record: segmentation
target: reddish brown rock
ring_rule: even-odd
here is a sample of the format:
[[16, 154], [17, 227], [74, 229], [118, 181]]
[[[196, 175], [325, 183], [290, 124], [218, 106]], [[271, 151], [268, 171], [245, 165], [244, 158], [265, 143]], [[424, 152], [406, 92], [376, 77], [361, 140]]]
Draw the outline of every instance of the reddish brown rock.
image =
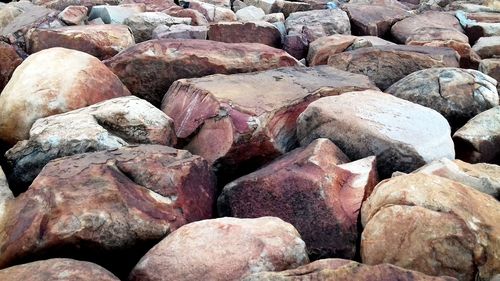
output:
[[500, 58], [492, 58], [490, 59], [484, 59], [480, 62], [478, 70], [487, 75], [497, 80], [497, 91], [500, 92]]
[[210, 40], [229, 43], [258, 43], [267, 45], [278, 48], [281, 47], [281, 33], [273, 24], [265, 22], [220, 22], [211, 24], [208, 33], [208, 39]]
[[63, 22], [68, 25], [80, 25], [84, 23], [84, 21], [87, 17], [88, 12], [88, 8], [84, 6], [67, 6], [60, 14], [59, 12], [58, 18]]
[[159, 12], [174, 7], [179, 7], [175, 4], [174, 0], [124, 0], [120, 2], [121, 5], [126, 4], [144, 4], [145, 6], [145, 12]]
[[217, 75], [200, 78], [179, 80], [174, 83], [167, 93], [162, 103], [162, 110], [173, 119], [176, 133], [178, 138], [191, 140], [185, 147], [193, 153], [200, 155], [216, 166], [221, 171], [230, 173], [225, 179], [230, 180], [239, 175], [238, 170], [250, 171], [293, 148], [297, 142], [295, 135], [297, 117], [309, 103], [323, 96], [337, 95], [347, 91], [376, 88], [366, 77], [343, 72], [327, 66], [311, 68], [286, 68], [245, 74], [229, 75]]
[[356, 242], [358, 238], [357, 220], [362, 201], [378, 182], [374, 156], [346, 164], [349, 160], [329, 139], [318, 139], [306, 147], [294, 150], [261, 169], [240, 178], [226, 185], [223, 190], [218, 200], [219, 215], [246, 218], [255, 218], [265, 216], [273, 216], [278, 217], [292, 224], [299, 232], [306, 245], [309, 256], [314, 259], [332, 256], [348, 258], [354, 258], [356, 251]]
[[212, 4], [194, 0], [189, 1], [189, 8], [195, 10], [199, 12], [210, 22], [233, 21], [237, 21], [237, 17], [235, 13], [231, 9], [218, 6]]
[[165, 13], [169, 15], [174, 17], [187, 18], [191, 18], [191, 25], [198, 26], [206, 26], [209, 24], [208, 21], [204, 15], [198, 11], [193, 9], [178, 9], [177, 7], [173, 7], [163, 11]]
[[384, 90], [399, 80], [416, 71], [428, 68], [439, 67], [459, 67], [459, 58], [457, 53], [451, 48], [443, 48], [431, 47], [398, 45], [394, 46], [381, 46], [362, 48], [330, 56], [328, 60], [328, 65], [332, 66], [345, 71], [367, 75], [380, 89]]
[[24, 261], [63, 255], [93, 261], [121, 274], [129, 272], [130, 268], [150, 245], [157, 242], [172, 231], [189, 222], [211, 218], [215, 192], [215, 182], [213, 174], [207, 162], [198, 156], [193, 156], [189, 152], [158, 145], [143, 145], [115, 150], [77, 155], [58, 159], [51, 162], [46, 166], [27, 191], [7, 205], [0, 228], [1, 240], [0, 268]]
[[500, 203], [492, 197], [469, 187], [442, 177], [417, 173], [397, 177], [381, 182], [363, 205], [361, 212], [361, 217], [364, 228], [361, 241], [361, 256], [364, 263], [371, 264], [389, 263], [431, 275], [447, 275], [462, 280], [490, 280], [500, 269], [500, 226], [497, 221], [500, 216]]
[[36, 5], [49, 8], [52, 9], [60, 10], [61, 11], [65, 9], [66, 7], [74, 5], [83, 6], [90, 8], [90, 7], [100, 5], [116, 5], [120, 4], [120, 0], [33, 0], [32, 2]]
[[116, 56], [106, 61], [105, 64], [119, 77], [132, 93], [147, 100], [156, 105], [160, 103], [163, 96], [173, 82], [182, 78], [200, 77], [212, 74], [220, 73], [225, 74], [256, 71], [286, 66], [294, 66], [300, 64], [285, 52], [265, 45], [248, 43], [234, 44], [204, 40], [179, 40], [162, 39], [152, 40], [138, 44], [122, 52]]
[[0, 92], [1, 92], [11, 77], [15, 69], [21, 64], [23, 60], [17, 52], [13, 45], [0, 41], [0, 62], [1, 60], [0, 67]]
[[304, 244], [295, 228], [291, 225], [277, 218], [271, 217], [263, 217], [255, 219], [222, 218], [197, 222], [186, 225], [169, 235], [147, 253], [139, 262], [131, 273], [128, 280], [135, 281], [168, 281], [213, 280], [239, 280], [244, 276], [255, 272], [290, 269], [306, 264], [308, 259]]
[[318, 38], [335, 34], [351, 34], [349, 19], [346, 13], [338, 9], [332, 10], [316, 10], [292, 13], [285, 21], [286, 30], [288, 34], [300, 34], [305, 32], [304, 29], [309, 33], [308, 40], [310, 43]]
[[395, 280], [402, 281], [453, 281], [457, 279], [450, 277], [434, 277], [426, 275], [416, 271], [407, 270], [390, 264], [383, 264], [370, 266], [353, 261], [340, 259], [322, 259], [297, 268], [280, 272], [269, 272], [255, 273], [246, 277], [241, 281], [308, 281], [312, 280], [317, 281], [340, 281], [363, 280], [391, 281]]
[[135, 44], [133, 36], [128, 27], [124, 25], [86, 25], [82, 26], [72, 26], [49, 29], [37, 29], [33, 30], [28, 33], [27, 51], [31, 54], [42, 50], [57, 47], [61, 47], [81, 51], [94, 56], [102, 60], [110, 58], [127, 48]]
[[4, 281], [17, 281], [21, 280], [40, 281], [67, 281], [71, 280], [78, 281], [92, 281], [96, 280], [103, 281], [119, 281], [119, 279], [105, 269], [93, 263], [63, 258], [55, 258], [53, 259], [43, 260], [15, 266], [0, 270], [0, 279]]
[[404, 9], [393, 6], [366, 5], [358, 4], [347, 4], [342, 6], [342, 9], [346, 11], [350, 19], [352, 33], [356, 35], [370, 35], [382, 37], [386, 35], [390, 31], [393, 24], [411, 15]]

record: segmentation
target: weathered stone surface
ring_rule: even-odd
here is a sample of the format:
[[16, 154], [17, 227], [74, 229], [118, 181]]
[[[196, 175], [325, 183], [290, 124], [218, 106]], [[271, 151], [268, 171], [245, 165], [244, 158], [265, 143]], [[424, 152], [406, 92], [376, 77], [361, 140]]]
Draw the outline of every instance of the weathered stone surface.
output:
[[4, 6], [0, 6], [0, 29], [9, 24], [12, 20], [23, 12], [22, 8], [19, 7], [15, 5], [17, 3], [13, 2], [12, 2], [8, 4], [4, 4]]
[[17, 181], [15, 186], [19, 189], [23, 186], [28, 186], [50, 160], [80, 153], [91, 152], [119, 148], [126, 145], [145, 144], [158, 144], [172, 146], [177, 142], [173, 128], [173, 121], [161, 111], [149, 103], [134, 96], [129, 96], [109, 100], [84, 108], [57, 115], [39, 119], [34, 123], [30, 131], [29, 139], [18, 143], [6, 153], [6, 158], [13, 167], [12, 176]]
[[189, 7], [199, 12], [204, 15], [206, 19], [210, 22], [231, 21], [237, 21], [236, 15], [231, 9], [227, 8], [220, 7], [212, 4], [194, 0], [189, 1]]
[[38, 52], [42, 50], [57, 47], [61, 47], [81, 51], [94, 56], [102, 60], [107, 59], [112, 57], [121, 51], [135, 44], [134, 37], [127, 26], [123, 25], [84, 25], [82, 26], [71, 26], [49, 29], [34, 29], [27, 33], [27, 50], [30, 54]]
[[11, 77], [15, 69], [21, 64], [23, 60], [20, 56], [16, 51], [15, 47], [7, 43], [0, 41], [0, 62], [1, 60], [0, 67], [0, 91], [3, 89]]
[[145, 6], [145, 12], [159, 12], [174, 7], [179, 7], [175, 4], [175, 0], [123, 0], [120, 2], [122, 5], [127, 4], [144, 4]]
[[74, 5], [90, 7], [100, 5], [117, 5], [121, 2], [118, 0], [32, 0], [33, 4], [61, 11], [70, 6]]
[[485, 59], [481, 60], [478, 70], [487, 75], [493, 78], [497, 81], [497, 91], [500, 92], [500, 58], [494, 58], [490, 59]]
[[181, 24], [177, 24], [171, 26], [161, 25], [157, 27], [153, 30], [152, 39], [194, 39], [206, 40], [208, 32], [208, 26], [196, 26]]
[[290, 269], [306, 264], [308, 259], [304, 244], [295, 228], [291, 225], [277, 218], [271, 217], [264, 217], [255, 219], [222, 218], [197, 222], [186, 225], [169, 235], [153, 248], [141, 259], [132, 272], [129, 279], [133, 281], [174, 280], [178, 281], [197, 280], [239, 280], [247, 274], [261, 271]]
[[361, 217], [364, 228], [361, 241], [361, 254], [363, 262], [369, 264], [389, 263], [409, 269], [415, 270], [431, 275], [447, 275], [462, 280], [488, 280], [500, 270], [500, 226], [497, 221], [500, 216], [500, 203], [492, 197], [469, 187], [442, 177], [418, 173], [414, 174], [399, 176], [380, 183], [364, 204], [361, 211]]
[[229, 43], [259, 43], [278, 48], [281, 47], [281, 33], [273, 24], [261, 21], [262, 22], [220, 22], [211, 24], [208, 33], [208, 39], [210, 40]]
[[68, 25], [80, 25], [84, 23], [84, 21], [87, 17], [88, 12], [88, 8], [84, 6], [67, 6], [63, 11], [58, 14], [58, 18], [63, 22]]
[[310, 102], [324, 96], [335, 95], [354, 90], [372, 89], [376, 88], [366, 77], [343, 72], [327, 66], [311, 68], [285, 68], [253, 73], [223, 76], [217, 75], [193, 79], [177, 80], [165, 95], [162, 105], [162, 110], [173, 119], [176, 133], [178, 138], [191, 140], [185, 147], [193, 153], [200, 155], [212, 163], [223, 173], [227, 172], [226, 181], [241, 175], [238, 171], [247, 172], [296, 147], [296, 118]]
[[265, 13], [262, 9], [254, 6], [248, 6], [243, 8], [236, 11], [236, 15], [239, 21], [245, 22], [250, 21], [259, 21], [264, 19]]
[[10, 188], [5, 175], [1, 167], [0, 168], [0, 217], [4, 215], [6, 207], [9, 201], [13, 200], [14, 196]]
[[102, 5], [100, 6], [93, 6], [89, 15], [89, 21], [94, 19], [101, 18], [105, 24], [121, 24], [129, 17], [136, 14], [140, 13], [145, 12], [145, 5], [115, 6]]
[[225, 74], [256, 71], [286, 66], [294, 66], [300, 63], [283, 51], [265, 45], [248, 43], [240, 44], [233, 44], [203, 40], [177, 40], [163, 39], [161, 40], [152, 40], [138, 44], [105, 61], [106, 65], [122, 80], [132, 93], [149, 101], [155, 105], [159, 104], [163, 96], [173, 82], [182, 78], [199, 77], [217, 73]]
[[263, 19], [261, 19], [267, 22], [273, 23], [280, 22], [284, 23], [285, 21], [285, 17], [283, 13], [279, 12], [277, 13], [273, 13], [265, 15]]
[[410, 46], [398, 45], [392, 46], [378, 46], [358, 49], [330, 56], [328, 60], [328, 65], [347, 71], [366, 75], [371, 78], [380, 89], [384, 90], [396, 82], [408, 75], [416, 71], [428, 68], [439, 67], [459, 67], [458, 54], [453, 49], [447, 48], [443, 48], [416, 46]]
[[292, 13], [286, 20], [285, 25], [288, 33], [295, 33], [299, 34], [303, 33], [304, 27], [310, 30], [314, 38], [309, 38], [309, 42], [311, 42], [318, 38], [335, 34], [351, 34], [350, 25], [348, 16], [345, 12], [337, 9], [333, 10], [316, 10]]
[[305, 2], [290, 1], [282, 0], [276, 0], [275, 3], [275, 7], [273, 7], [273, 13], [280, 12], [284, 14], [284, 16], [288, 18], [292, 13], [307, 11], [308, 11], [312, 10], [310, 4]]
[[246, 277], [241, 281], [308, 281], [312, 280], [319, 281], [326, 281], [330, 280], [340, 281], [363, 280], [368, 280], [389, 281], [393, 280], [404, 281], [452, 281], [457, 279], [449, 277], [433, 277], [414, 271], [407, 270], [393, 265], [387, 264], [374, 265], [372, 266], [358, 263], [354, 261], [339, 259], [322, 259], [297, 268], [280, 272], [267, 272], [255, 273]]
[[191, 18], [191, 25], [198, 26], [205, 26], [209, 25], [208, 21], [204, 15], [200, 12], [196, 10], [192, 9], [180, 9], [172, 8], [164, 11], [162, 11], [169, 15], [174, 17], [187, 18]]
[[471, 42], [475, 42], [476, 41], [481, 37], [500, 36], [500, 22], [493, 23], [483, 22], [473, 22], [475, 23], [470, 23], [465, 27], [465, 31]]
[[140, 145], [116, 150], [76, 155], [51, 161], [43, 170], [27, 191], [19, 196], [8, 205], [0, 227], [1, 241], [0, 268], [28, 260], [32, 260], [63, 255], [92, 261], [102, 265], [118, 273], [128, 273], [130, 269], [150, 246], [174, 230], [187, 223], [212, 217], [215, 189], [215, 180], [212, 172], [206, 161], [185, 151], [157, 145]]
[[450, 128], [447, 122], [440, 114], [433, 110], [395, 97], [381, 92], [371, 91], [345, 93], [338, 96], [322, 98], [311, 103], [297, 119], [297, 135], [301, 144], [305, 145], [320, 137], [329, 138], [348, 156], [352, 159], [359, 159], [373, 155], [377, 156], [378, 170], [383, 178], [389, 176], [395, 171], [410, 172], [436, 159], [447, 158], [454, 159], [453, 143], [450, 136]]
[[146, 41], [151, 39], [153, 31], [157, 26], [161, 25], [165, 25], [169, 26], [177, 24], [191, 24], [191, 18], [181, 18], [173, 17], [162, 12], [145, 12], [133, 15], [125, 19], [123, 23], [131, 29], [135, 39], [137, 43], [141, 42]]
[[349, 3], [352, 4], [374, 5], [380, 6], [384, 6], [395, 7], [407, 10], [411, 10], [412, 5], [411, 3], [415, 4], [419, 4], [419, 0], [350, 0]]
[[28, 138], [30, 128], [35, 121], [40, 118], [84, 107], [111, 98], [129, 95], [130, 93], [115, 75], [102, 63], [98, 59], [83, 52], [61, 48], [52, 48], [35, 53], [29, 57], [15, 70], [11, 79], [5, 87], [0, 96], [0, 139], [10, 144], [14, 144], [18, 141]]
[[393, 6], [366, 5], [358, 4], [348, 4], [341, 6], [347, 13], [351, 21], [351, 25], [352, 33], [358, 35], [370, 35], [383, 37], [390, 31], [393, 24], [411, 15], [404, 9]]
[[327, 64], [328, 58], [332, 55], [343, 52], [345, 50], [356, 40], [357, 36], [335, 34], [337, 35], [326, 36], [328, 37], [322, 37], [310, 43], [308, 50], [307, 61], [310, 66]]
[[312, 259], [331, 256], [354, 258], [356, 251], [356, 242], [358, 238], [357, 221], [359, 210], [366, 191], [369, 192], [378, 183], [375, 161], [375, 157], [371, 157], [344, 165], [350, 160], [328, 139], [318, 139], [306, 147], [296, 149], [257, 171], [237, 179], [225, 186], [218, 200], [219, 216], [231, 216], [243, 218], [255, 218], [265, 216], [273, 216], [278, 217], [292, 224], [299, 232], [307, 247], [307, 251]]
[[457, 158], [470, 163], [487, 162], [493, 162], [500, 163], [500, 107], [498, 106], [481, 113], [476, 116], [469, 121], [453, 135], [457, 153]]
[[245, 4], [254, 6], [262, 9], [265, 13], [266, 14], [270, 14], [276, 12], [276, 4], [277, 0], [244, 0]]
[[470, 119], [476, 115], [499, 104], [499, 99], [496, 87], [497, 82], [490, 77], [478, 71], [474, 70], [455, 68], [432, 68], [418, 71], [411, 74], [400, 80], [387, 89], [386, 92], [400, 98], [434, 109], [444, 116], [448, 121], [453, 129], [457, 129], [462, 126]]
[[456, 181], [482, 192], [493, 196], [500, 200], [500, 166], [486, 163], [471, 164], [458, 160], [452, 160], [444, 158], [444, 159], [437, 160], [415, 171], [414, 173], [423, 173], [447, 178], [451, 180]]
[[491, 58], [496, 56], [500, 57], [500, 36], [493, 36], [491, 37], [482, 37], [474, 44], [473, 49], [480, 57], [484, 59], [487, 58]]

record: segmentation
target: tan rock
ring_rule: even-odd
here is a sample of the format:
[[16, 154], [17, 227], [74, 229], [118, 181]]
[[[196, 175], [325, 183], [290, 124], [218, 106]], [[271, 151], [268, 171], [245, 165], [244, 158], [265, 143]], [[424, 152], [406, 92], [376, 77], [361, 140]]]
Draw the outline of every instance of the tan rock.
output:
[[69, 25], [80, 25], [84, 23], [84, 21], [87, 17], [88, 12], [88, 8], [84, 6], [67, 6], [62, 12], [58, 14], [58, 18], [66, 24]]
[[194, 0], [189, 1], [189, 8], [197, 11], [204, 15], [205, 18], [210, 22], [233, 21], [237, 21], [237, 17], [235, 13], [231, 9], [217, 6], [212, 4]]
[[474, 44], [473, 49], [480, 57], [484, 59], [485, 58], [500, 57], [500, 36], [493, 36], [491, 37], [482, 37]]
[[174, 17], [187, 18], [191, 18], [191, 25], [198, 26], [205, 26], [209, 25], [208, 21], [204, 15], [200, 12], [196, 10], [192, 9], [183, 9], [171, 8], [169, 9], [163, 11], [163, 12], [169, 15]]
[[327, 63], [328, 58], [332, 55], [343, 52], [345, 50], [356, 40], [356, 36], [347, 35], [343, 35], [338, 34], [329, 36], [325, 37], [322, 37], [310, 43], [308, 51], [307, 60], [309, 66], [328, 64]]
[[490, 59], [485, 59], [481, 60], [478, 70], [487, 75], [497, 80], [497, 91], [500, 92], [500, 58], [492, 58]]
[[145, 8], [145, 12], [160, 12], [173, 7], [178, 7], [174, 0], [122, 0], [124, 1], [120, 1], [121, 5], [128, 4], [144, 4]]
[[164, 25], [171, 26], [177, 24], [191, 24], [191, 18], [181, 18], [173, 17], [162, 12], [146, 12], [135, 14], [125, 19], [123, 23], [128, 26], [131, 30], [137, 43], [146, 41], [152, 39], [152, 35], [153, 31], [156, 27], [160, 25]]

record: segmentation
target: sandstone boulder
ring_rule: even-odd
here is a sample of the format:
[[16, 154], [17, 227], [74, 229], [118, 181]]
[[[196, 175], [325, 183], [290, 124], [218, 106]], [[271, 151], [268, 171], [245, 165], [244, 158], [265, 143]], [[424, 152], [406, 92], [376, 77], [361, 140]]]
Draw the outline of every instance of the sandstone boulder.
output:
[[174, 280], [178, 281], [211, 280], [239, 280], [247, 274], [261, 271], [290, 269], [306, 264], [308, 259], [304, 244], [295, 228], [291, 225], [277, 218], [271, 217], [264, 217], [255, 219], [222, 218], [197, 222], [186, 225], [169, 235], [147, 253], [139, 262], [131, 273], [129, 279], [133, 281]]
[[497, 221], [500, 216], [500, 203], [492, 197], [460, 183], [441, 177], [417, 173], [396, 177], [380, 183], [362, 207], [361, 217], [364, 228], [361, 241], [361, 256], [364, 263], [371, 264], [389, 263], [431, 275], [447, 275], [462, 280], [488, 280], [500, 270], [500, 262], [498, 258], [500, 250], [500, 226]]
[[236, 11], [236, 15], [239, 21], [243, 22], [254, 21], [259, 21], [264, 19], [265, 13], [262, 9], [254, 6], [248, 6]]
[[139, 5], [119, 6], [99, 5], [97, 6], [93, 6], [90, 12], [88, 19], [89, 21], [94, 20], [99, 18], [106, 24], [123, 24], [125, 20], [129, 17], [139, 13], [145, 12], [145, 5]]
[[482, 37], [474, 44], [473, 49], [480, 57], [484, 59], [487, 58], [496, 57], [496, 56], [500, 57], [500, 36], [493, 36], [491, 37]]
[[143, 4], [145, 7], [145, 12], [160, 12], [173, 7], [178, 7], [174, 0], [123, 0], [119, 2], [122, 4], [120, 5], [129, 4]]
[[208, 26], [209, 24], [207, 18], [200, 12], [196, 10], [192, 9], [183, 9], [171, 8], [169, 9], [163, 11], [163, 12], [171, 16], [181, 18], [191, 18], [191, 25], [198, 26]]
[[195, 39], [206, 40], [207, 38], [208, 30], [208, 26], [196, 26], [181, 24], [177, 24], [171, 26], [161, 25], [157, 27], [153, 30], [152, 37], [154, 39]]
[[326, 64], [329, 57], [335, 54], [340, 53], [347, 49], [356, 40], [357, 36], [347, 35], [343, 35], [338, 34], [319, 38], [310, 43], [308, 50], [307, 59], [308, 65], [312, 66], [317, 65], [322, 65]]
[[165, 25], [169, 26], [177, 24], [191, 24], [191, 18], [181, 18], [173, 17], [164, 13], [160, 12], [145, 12], [141, 13], [135, 14], [125, 19], [123, 23], [131, 29], [135, 39], [138, 43], [152, 39], [152, 35], [153, 31], [157, 26], [161, 25]]
[[29, 56], [14, 72], [11, 79], [5, 87], [0, 96], [0, 139], [10, 144], [14, 144], [18, 141], [28, 138], [30, 128], [35, 121], [40, 118], [84, 107], [111, 98], [129, 95], [130, 93], [117, 77], [102, 63], [97, 58], [82, 52], [61, 48], [51, 48]]
[[351, 21], [351, 25], [352, 33], [358, 35], [369, 35], [383, 37], [390, 31], [393, 24], [411, 15], [404, 9], [398, 7], [392, 6], [353, 4], [347, 4], [342, 6], [342, 7], [347, 13]]
[[121, 2], [118, 0], [32, 0], [33, 4], [40, 6], [61, 11], [69, 6], [74, 5], [90, 7], [100, 5], [117, 5]]
[[371, 91], [345, 93], [338, 96], [322, 98], [311, 103], [297, 119], [297, 135], [302, 145], [310, 143], [317, 138], [328, 138], [338, 146], [350, 159], [359, 159], [373, 155], [377, 155], [377, 167], [382, 177], [388, 177], [395, 171], [410, 172], [434, 160], [444, 158], [454, 159], [454, 152], [453, 143], [450, 136], [450, 128], [446, 120], [440, 114], [433, 110], [395, 97], [381, 92]]
[[104, 62], [123, 82], [133, 94], [145, 99], [158, 106], [163, 96], [173, 82], [182, 78], [199, 77], [219, 73], [225, 74], [256, 71], [286, 66], [294, 66], [300, 64], [285, 52], [265, 45], [248, 43], [234, 44], [204, 40], [177, 40], [163, 39], [161, 40], [152, 40], [138, 44]]
[[497, 81], [497, 92], [500, 92], [500, 58], [493, 58], [489, 59], [484, 59], [480, 62], [478, 70], [487, 75], [493, 78]]
[[58, 18], [67, 25], [80, 25], [84, 23], [84, 21], [87, 17], [88, 12], [88, 8], [84, 6], [68, 6], [62, 11], [58, 14]]
[[258, 43], [267, 45], [278, 48], [281, 47], [281, 32], [273, 24], [261, 21], [262, 22], [220, 22], [211, 24], [208, 33], [208, 39], [210, 40], [229, 43]]
[[189, 1], [189, 8], [197, 11], [204, 15], [204, 16], [209, 22], [232, 21], [237, 21], [236, 15], [231, 9], [218, 6], [212, 4], [194, 0]]
[[0, 91], [3, 89], [11, 77], [15, 69], [21, 64], [23, 60], [20, 55], [16, 52], [16, 48], [10, 44], [0, 41], [0, 61], [2, 62], [0, 65]]

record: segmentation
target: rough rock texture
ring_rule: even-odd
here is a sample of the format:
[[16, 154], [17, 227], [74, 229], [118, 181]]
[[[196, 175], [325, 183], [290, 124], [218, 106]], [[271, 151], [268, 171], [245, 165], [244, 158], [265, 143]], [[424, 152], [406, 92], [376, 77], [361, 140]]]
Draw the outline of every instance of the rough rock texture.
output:
[[187, 18], [191, 18], [191, 25], [198, 26], [205, 26], [209, 25], [208, 21], [204, 15], [200, 12], [196, 10], [192, 9], [180, 9], [172, 8], [164, 11], [162, 11], [174, 17]]
[[361, 254], [363, 262], [369, 264], [389, 263], [409, 269], [415, 270], [431, 275], [445, 275], [455, 277], [460, 280], [487, 280], [500, 271], [500, 226], [497, 221], [500, 216], [500, 203], [492, 197], [469, 187], [442, 177], [416, 173], [417, 174], [399, 176], [380, 183], [362, 207], [361, 217], [364, 228], [361, 241]]
[[159, 12], [174, 7], [178, 7], [174, 0], [122, 0], [120, 5], [129, 4], [144, 4], [145, 8], [145, 12]]
[[53, 259], [43, 260], [15, 266], [0, 270], [0, 279], [4, 281], [17, 281], [21, 280], [40, 281], [92, 281], [96, 280], [103, 281], [119, 281], [119, 279], [105, 269], [93, 263], [63, 258], [55, 258]]
[[93, 6], [89, 15], [88, 21], [100, 18], [105, 24], [123, 24], [125, 20], [129, 17], [139, 13], [145, 12], [145, 5], [139, 5], [117, 6], [102, 5], [98, 6]]
[[[223, 76], [217, 75], [200, 78], [180, 80], [175, 82], [166, 94], [162, 104], [162, 110], [173, 119], [176, 133], [178, 138], [191, 140], [185, 148], [203, 157], [222, 171], [229, 169], [229, 173], [245, 168], [247, 173], [262, 164], [294, 148], [297, 142], [295, 134], [297, 117], [309, 103], [323, 96], [335, 95], [354, 90], [375, 89], [375, 87], [366, 77], [343, 72], [327, 66], [312, 68], [284, 68], [254, 73]], [[234, 179], [236, 175], [227, 175]]]
[[294, 66], [300, 63], [285, 52], [265, 45], [248, 43], [234, 44], [204, 40], [176, 40], [164, 39], [162, 40], [152, 40], [138, 44], [122, 52], [105, 63], [123, 82], [133, 94], [143, 98], [156, 105], [160, 103], [163, 96], [173, 82], [182, 78], [199, 77], [219, 73], [226, 74], [256, 71], [286, 66]]
[[500, 36], [494, 36], [490, 37], [482, 37], [474, 44], [473, 49], [480, 57], [484, 59], [487, 58], [495, 57], [500, 57]]
[[125, 19], [123, 23], [131, 29], [135, 39], [137, 43], [145, 41], [152, 39], [152, 33], [155, 28], [160, 25], [165, 25], [169, 26], [177, 24], [191, 24], [191, 18], [181, 18], [173, 17], [164, 13], [160, 12], [145, 12], [141, 13], [135, 14]]
[[307, 56], [307, 61], [310, 66], [327, 64], [328, 58], [332, 55], [343, 52], [345, 50], [356, 40], [357, 36], [335, 34], [337, 35], [326, 36], [328, 37], [322, 37], [310, 43]]
[[470, 163], [487, 162], [491, 162], [500, 163], [500, 107], [498, 106], [481, 113], [476, 116], [469, 121], [453, 135], [457, 154], [457, 158]]
[[237, 21], [236, 14], [230, 9], [216, 6], [212, 4], [194, 0], [189, 1], [189, 8], [193, 9], [199, 12], [204, 15], [206, 19], [210, 22], [233, 21]]
[[313, 259], [332, 256], [348, 258], [354, 258], [356, 251], [356, 242], [358, 238], [357, 219], [365, 193], [369, 193], [378, 182], [376, 169], [375, 156], [344, 165], [350, 160], [328, 139], [318, 139], [306, 147], [296, 149], [257, 171], [237, 179], [225, 186], [218, 200], [219, 216], [231, 216], [243, 218], [255, 218], [265, 216], [273, 216], [278, 217], [292, 224], [299, 232], [306, 245], [309, 256]]
[[153, 30], [152, 37], [154, 39], [196, 39], [205, 40], [207, 39], [208, 27], [206, 26], [196, 26], [180, 24], [170, 26], [162, 25], [157, 27]]
[[88, 12], [88, 8], [84, 6], [67, 6], [62, 12], [58, 14], [58, 18], [63, 22], [68, 25], [80, 25], [84, 23], [84, 21], [87, 17]]
[[206, 161], [185, 151], [157, 145], [143, 145], [108, 151], [77, 155], [58, 159], [50, 162], [42, 171], [27, 191], [23, 193], [8, 205], [0, 229], [1, 241], [0, 268], [24, 261], [57, 256], [65, 256], [92, 261], [110, 268], [113, 272], [128, 273], [130, 268], [147, 249], [172, 231], [187, 223], [212, 217], [215, 188], [214, 176]]
[[27, 51], [31, 54], [46, 49], [57, 47], [61, 47], [81, 51], [94, 56], [102, 60], [107, 59], [112, 57], [121, 51], [135, 44], [134, 38], [128, 27], [124, 25], [87, 25], [83, 26], [72, 26], [49, 29], [35, 29], [28, 33]]
[[351, 29], [353, 34], [360, 35], [370, 35], [383, 37], [390, 31], [393, 24], [411, 15], [404, 9], [393, 6], [370, 5], [354, 4], [348, 4], [341, 6], [347, 13], [351, 21]]
[[267, 45], [278, 48], [281, 47], [281, 33], [273, 24], [265, 22], [220, 22], [218, 23], [211, 24], [208, 33], [208, 39], [210, 40], [229, 43], [258, 43]]
[[265, 13], [262, 9], [254, 6], [248, 6], [243, 8], [236, 11], [236, 15], [239, 21], [245, 22], [252, 21], [259, 21], [264, 19]]
[[239, 280], [244, 276], [250, 273], [272, 270], [284, 270], [294, 268], [306, 264], [308, 260], [304, 244], [295, 228], [291, 225], [277, 218], [271, 217], [263, 217], [255, 219], [222, 218], [197, 222], [186, 225], [169, 235], [147, 253], [139, 262], [131, 273], [129, 280], [134, 281], [163, 281], [174, 280], [178, 281], [199, 280]]
[[500, 58], [493, 58], [491, 59], [485, 59], [481, 60], [478, 70], [487, 75], [497, 80], [497, 92], [500, 92]]
[[0, 96], [0, 139], [10, 144], [14, 144], [20, 140], [27, 139], [32, 124], [39, 118], [65, 112], [90, 105], [111, 98], [129, 95], [130, 93], [115, 75], [103, 64], [96, 58], [82, 52], [61, 48], [51, 48], [29, 56], [15, 71], [11, 79], [5, 87]]
[[0, 168], [0, 215], [1, 217], [4, 213], [7, 203], [13, 199], [14, 199], [14, 195], [9, 187], [6, 177], [1, 167]]
[[447, 158], [454, 159], [453, 143], [450, 136], [450, 128], [446, 120], [440, 114], [433, 110], [395, 97], [381, 92], [371, 91], [345, 93], [339, 96], [322, 98], [310, 104], [307, 108], [299, 117], [297, 123], [297, 135], [301, 144], [305, 145], [320, 137], [330, 138], [350, 159], [359, 159], [373, 155], [377, 156], [378, 169], [382, 177], [390, 176], [394, 171], [410, 172], [436, 159]]
[[393, 281], [393, 280], [404, 281], [452, 281], [457, 279], [449, 277], [433, 277], [414, 271], [407, 270], [390, 264], [383, 264], [370, 266], [353, 261], [340, 259], [322, 259], [297, 268], [280, 272], [267, 272], [255, 273], [246, 277], [241, 281], [308, 281], [312, 280], [317, 281], [341, 281], [364, 280]]
[[482, 192], [493, 196], [500, 200], [500, 166], [485, 163], [471, 164], [458, 160], [451, 160], [443, 158], [443, 159], [437, 160], [415, 171], [414, 173], [421, 173], [439, 176], [455, 181], [456, 181]]
[[5, 157], [13, 168], [11, 175], [15, 180], [17, 189], [30, 184], [40, 171], [50, 160], [80, 153], [91, 152], [119, 148], [123, 146], [137, 144], [158, 144], [172, 146], [176, 144], [176, 139], [173, 127], [173, 121], [161, 111], [145, 101], [133, 96], [129, 96], [106, 101], [84, 108], [44, 118], [38, 119], [31, 128], [29, 139], [19, 142], [6, 153]]
[[59, 10], [63, 10], [67, 7], [71, 5], [78, 5], [83, 6], [90, 7], [98, 5], [116, 5], [120, 3], [120, 1], [118, 0], [32, 0], [33, 3], [37, 5], [53, 9]]
[[379, 46], [362, 48], [330, 56], [328, 60], [328, 65], [351, 72], [367, 75], [380, 89], [384, 90], [404, 77], [416, 71], [428, 68], [439, 67], [459, 67], [458, 55], [453, 49], [445, 48], [414, 46], [404, 46], [399, 45], [393, 46], [388, 46]]
[[0, 62], [1, 60], [0, 67], [0, 91], [3, 89], [11, 77], [15, 69], [21, 64], [23, 60], [16, 51], [16, 49], [11, 45], [4, 42], [0, 41]]
[[411, 74], [400, 80], [387, 89], [386, 92], [400, 98], [431, 108], [437, 111], [445, 117], [453, 128], [457, 129], [462, 126], [470, 119], [476, 115], [499, 104], [499, 99], [496, 87], [496, 81], [490, 77], [478, 71], [458, 68], [432, 68], [418, 71]]

